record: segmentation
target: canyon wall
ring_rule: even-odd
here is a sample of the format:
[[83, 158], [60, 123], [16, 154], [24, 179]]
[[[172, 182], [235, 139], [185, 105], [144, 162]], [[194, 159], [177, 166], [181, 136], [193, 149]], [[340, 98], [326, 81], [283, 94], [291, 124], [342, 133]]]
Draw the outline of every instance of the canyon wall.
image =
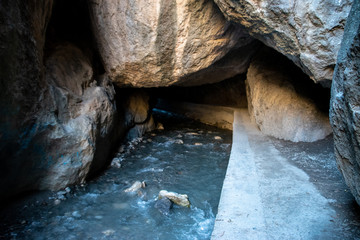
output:
[[344, 0], [340, 1], [326, 0], [318, 1], [302, 0], [286, 1], [288, 0], [266, 1], [244, 0], [214, 0], [221, 10], [226, 18], [241, 25], [247, 30], [250, 35], [276, 50], [289, 58], [309, 76], [316, 82], [323, 82], [326, 86], [332, 78], [333, 72], [336, 62], [336, 58], [342, 38], [343, 31], [347, 16], [352, 4], [352, 0]]
[[352, 9], [348, 18], [342, 43], [339, 53], [334, 75], [332, 89], [330, 116], [334, 134], [335, 153], [338, 166], [342, 173], [348, 186], [355, 197], [358, 204], [360, 204], [360, 114], [360, 87], [359, 83], [360, 79], [360, 1], [356, 0], [353, 5]]
[[[217, 95], [230, 95], [217, 98], [222, 100], [215, 103], [220, 105], [224, 100], [235, 106], [245, 106], [246, 102], [244, 78], [229, 84], [225, 82], [205, 88], [203, 84], [214, 84], [241, 74], [247, 77], [248, 102], [251, 115], [262, 131], [270, 135], [294, 141], [312, 141], [322, 138], [330, 132], [326, 117], [317, 105], [316, 99], [305, 97], [298, 91], [310, 78], [329, 88], [345, 24], [352, 0], [337, 1], [327, 0], [320, 1], [184, 0], [133, 1], [129, 0], [53, 0], [26, 1], [14, 0], [0, 0], [0, 112], [0, 157], [2, 165], [0, 169], [0, 190], [5, 197], [33, 189], [59, 189], [71, 184], [83, 182], [106, 167], [109, 163], [112, 152], [121, 139], [136, 137], [156, 127], [151, 115], [151, 98], [145, 90], [133, 90], [129, 88], [144, 88], [178, 86], [183, 87], [198, 86], [189, 90], [188, 97], [200, 101], [212, 101]], [[338, 60], [334, 81], [331, 118], [335, 136], [336, 152], [340, 167], [353, 193], [357, 196], [359, 168], [355, 163], [359, 146], [357, 138], [357, 102], [358, 50], [355, 20], [351, 21]], [[265, 54], [263, 44], [273, 48], [297, 65], [296, 71], [290, 72], [288, 67], [282, 66], [275, 53]], [[353, 13], [351, 19], [356, 19], [357, 14]], [[199, 97], [198, 93], [203, 93], [205, 97]], [[317, 94], [327, 100], [326, 95]], [[355, 5], [358, 14], [358, 0]], [[238, 100], [234, 94], [241, 94]], [[273, 93], [283, 93], [282, 97]]]

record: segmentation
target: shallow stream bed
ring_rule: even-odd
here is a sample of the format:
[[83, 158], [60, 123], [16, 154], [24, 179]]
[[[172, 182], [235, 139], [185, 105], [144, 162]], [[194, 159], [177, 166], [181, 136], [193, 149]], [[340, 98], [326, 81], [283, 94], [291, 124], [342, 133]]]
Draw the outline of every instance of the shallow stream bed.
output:
[[[164, 123], [165, 130], [149, 133], [140, 140], [135, 142], [129, 147], [116, 156], [121, 168], [111, 167], [99, 177], [82, 186], [77, 186], [57, 193], [47, 192], [38, 193], [24, 198], [1, 210], [0, 239], [209, 239], [213, 228], [223, 181], [225, 174], [231, 148], [231, 131], [222, 130], [181, 118], [174, 118], [169, 115], [157, 113], [166, 119]], [[154, 207], [158, 194], [161, 189], [187, 194], [191, 203], [190, 209], [174, 205], [167, 216], [161, 213]], [[136, 181], [146, 181], [147, 187], [135, 193], [127, 193], [123, 191]]]

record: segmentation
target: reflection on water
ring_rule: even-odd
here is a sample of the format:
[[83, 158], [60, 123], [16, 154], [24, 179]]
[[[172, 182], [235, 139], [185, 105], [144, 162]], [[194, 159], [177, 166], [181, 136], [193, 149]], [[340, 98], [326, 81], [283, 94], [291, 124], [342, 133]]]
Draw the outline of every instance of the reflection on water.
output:
[[[83, 186], [73, 187], [70, 193], [65, 193], [66, 200], [62, 200], [57, 206], [54, 198], [45, 194], [46, 198], [42, 197], [34, 197], [15, 204], [1, 213], [0, 238], [9, 239], [209, 239], [211, 234], [214, 222], [231, 147], [231, 132], [214, 128], [187, 120], [181, 119], [158, 113], [164, 120], [165, 130], [146, 135], [141, 141], [134, 145], [135, 149], [130, 152], [126, 151], [116, 157], [121, 160], [120, 168], [110, 168], [103, 175]], [[163, 215], [154, 207], [158, 193], [161, 189], [187, 194], [191, 203], [191, 208], [174, 206], [169, 215]], [[127, 193], [123, 191], [137, 181], [146, 181], [147, 187], [135, 193]]]

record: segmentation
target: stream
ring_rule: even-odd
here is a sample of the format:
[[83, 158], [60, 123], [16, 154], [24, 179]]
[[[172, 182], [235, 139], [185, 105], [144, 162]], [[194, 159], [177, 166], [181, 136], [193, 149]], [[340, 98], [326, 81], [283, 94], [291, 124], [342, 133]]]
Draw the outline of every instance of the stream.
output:
[[[215, 219], [223, 181], [227, 166], [231, 148], [231, 131], [219, 129], [163, 112], [157, 111], [155, 115], [161, 118], [164, 128], [147, 134], [142, 138], [133, 141], [125, 147], [121, 147], [114, 162], [117, 166], [110, 167], [100, 176], [84, 185], [71, 187], [59, 192], [40, 192], [25, 197], [13, 203], [0, 211], [0, 239], [132, 239], [210, 239]], [[169, 214], [165, 215], [154, 207], [158, 194], [162, 189], [188, 195], [191, 203], [191, 208], [174, 205]], [[136, 181], [146, 181], [146, 187], [134, 193], [123, 192]]]

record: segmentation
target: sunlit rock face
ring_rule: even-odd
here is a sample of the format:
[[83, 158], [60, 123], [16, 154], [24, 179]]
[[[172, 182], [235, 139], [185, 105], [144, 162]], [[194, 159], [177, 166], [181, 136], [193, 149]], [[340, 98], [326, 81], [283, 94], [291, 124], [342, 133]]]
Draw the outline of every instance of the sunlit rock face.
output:
[[[305, 75], [301, 77], [301, 71], [297, 72], [295, 67], [283, 60], [275, 53], [271, 51], [265, 50], [260, 52], [250, 65], [247, 75], [247, 87], [248, 107], [251, 118], [258, 126], [263, 133], [277, 138], [288, 140], [295, 142], [303, 141], [304, 142], [312, 142], [324, 138], [331, 133], [331, 129], [327, 113], [322, 112], [312, 99], [300, 89], [296, 88], [293, 83], [304, 81], [308, 77]], [[305, 89], [305, 93], [309, 93], [311, 89]], [[321, 94], [319, 91], [314, 94]]]
[[145, 0], [138, 1], [126, 0], [93, 0], [90, 4], [93, 26], [93, 31], [96, 37], [102, 59], [106, 70], [113, 82], [120, 86], [145, 87], [159, 87], [173, 85], [181, 85], [186, 86], [217, 82], [245, 72], [248, 66], [249, 60], [257, 45], [247, 33], [227, 21], [214, 3], [207, 0], [157, 0], [153, 1]]
[[341, 47], [339, 52], [333, 80], [331, 102], [330, 107], [330, 116], [334, 134], [335, 152], [338, 166], [342, 173], [348, 186], [349, 186], [358, 204], [360, 204], [360, 114], [360, 87], [359, 83], [360, 79], [360, 1], [355, 1], [348, 19]]
[[43, 145], [46, 154], [44, 174], [44, 179], [40, 179], [40, 188], [47, 189], [58, 189], [71, 184], [84, 182], [90, 171], [104, 166], [104, 160], [109, 154], [114, 127], [116, 123], [116, 108], [114, 96], [115, 92], [111, 82], [105, 76], [94, 79], [93, 70], [90, 59], [79, 49], [71, 44], [63, 44], [56, 47], [45, 63], [46, 67], [46, 79], [49, 85], [49, 100], [43, 105], [44, 112], [39, 121], [46, 122], [49, 127], [42, 133], [45, 134]]
[[347, 16], [351, 6], [352, 0], [321, 0], [323, 1], [296, 0], [290, 1], [286, 0], [268, 1], [246, 0], [214, 0], [226, 17], [226, 18], [242, 25], [251, 35], [289, 58], [316, 82], [331, 80], [336, 60], [337, 53], [339, 49]]

